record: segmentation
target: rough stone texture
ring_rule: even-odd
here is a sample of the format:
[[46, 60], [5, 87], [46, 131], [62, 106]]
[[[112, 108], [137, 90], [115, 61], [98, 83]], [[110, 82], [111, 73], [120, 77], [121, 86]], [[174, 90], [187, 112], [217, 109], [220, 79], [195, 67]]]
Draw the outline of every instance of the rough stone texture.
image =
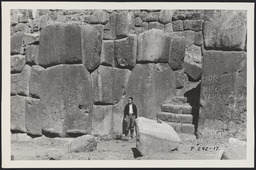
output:
[[197, 32], [194, 40], [194, 44], [198, 46], [204, 45], [203, 44], [203, 36], [202, 31], [198, 31], [200, 32]]
[[89, 23], [92, 24], [106, 24], [108, 22], [109, 18], [109, 14], [105, 12], [102, 10], [95, 10], [92, 15], [90, 15], [89, 19]]
[[39, 54], [38, 59], [38, 64], [44, 66], [49, 66], [64, 63], [81, 63], [82, 61], [81, 48], [81, 30], [80, 26], [76, 25], [68, 24], [56, 24], [52, 25], [45, 26], [42, 30], [40, 34]]
[[118, 103], [123, 95], [125, 94], [125, 90], [129, 79], [129, 77], [131, 73], [132, 72], [127, 69], [122, 69], [114, 68], [114, 80], [113, 89], [114, 103]]
[[165, 24], [172, 22], [172, 15], [174, 14], [174, 10], [161, 10], [159, 16], [159, 22]]
[[115, 133], [117, 135], [124, 134], [124, 123], [123, 125], [124, 117], [124, 108], [127, 102], [125, 99], [125, 96], [121, 96], [123, 97], [119, 100], [119, 102], [114, 105], [113, 106], [113, 133]]
[[130, 69], [134, 67], [136, 63], [137, 47], [137, 35], [135, 34], [130, 34], [128, 37], [128, 38], [117, 40], [115, 40], [114, 51], [115, 56], [115, 60], [117, 64], [118, 67], [124, 68], [128, 68]]
[[22, 41], [24, 33], [22, 32], [18, 32], [16, 33], [11, 36], [11, 52], [12, 56], [14, 54], [21, 54], [22, 52], [22, 47], [23, 43]]
[[189, 104], [185, 103], [187, 104], [183, 103], [181, 104], [179, 103], [167, 103], [169, 104], [164, 104], [161, 106], [161, 110], [165, 112], [167, 112], [179, 114], [191, 114], [192, 112], [192, 108]]
[[183, 68], [183, 64], [185, 55], [185, 48], [186, 42], [184, 37], [172, 37], [171, 40], [169, 50], [170, 48], [169, 54], [169, 58], [168, 62], [170, 66], [173, 70], [179, 70]]
[[146, 11], [141, 11], [140, 16], [143, 22], [145, 22], [148, 14]]
[[100, 64], [101, 63], [103, 65], [114, 66], [114, 41], [112, 40], [104, 40], [102, 43], [101, 58]]
[[26, 65], [23, 69], [21, 73], [13, 74], [11, 74], [11, 94], [14, 95], [23, 95], [28, 96], [29, 94], [29, 78], [30, 80], [31, 67], [28, 65]]
[[114, 68], [100, 65], [98, 69], [92, 73], [93, 82], [94, 98], [94, 103], [113, 104], [113, 93], [114, 75]]
[[46, 70], [42, 67], [38, 65], [33, 65], [31, 69], [31, 73], [29, 81], [29, 93], [30, 95], [35, 97], [40, 98], [41, 95], [42, 97], [43, 90], [42, 92], [43, 87], [42, 86], [44, 81], [43, 78], [44, 78], [43, 75], [45, 71]]
[[195, 20], [193, 21], [192, 30], [197, 31], [202, 31], [203, 23], [205, 21], [201, 20]]
[[140, 34], [139, 33], [138, 40], [138, 52], [137, 61], [140, 62], [168, 62], [169, 50], [170, 43], [170, 39], [169, 35], [160, 30], [154, 29], [153, 29]]
[[[246, 123], [246, 60], [247, 54], [244, 52], [230, 52], [212, 51], [204, 52], [203, 68], [202, 76], [201, 89], [200, 104], [203, 106], [200, 110], [199, 119], [199, 134], [203, 134], [203, 131], [209, 128], [213, 131], [215, 130], [228, 129], [233, 135], [237, 133], [241, 135], [240, 129], [244, 129], [244, 126]], [[216, 121], [221, 123], [217, 126]], [[209, 120], [207, 124], [205, 124], [207, 120]]]
[[164, 28], [164, 32], [169, 33], [173, 32], [173, 30], [172, 23], [169, 23], [165, 25]]
[[164, 30], [164, 25], [158, 22], [150, 22], [148, 25], [148, 30], [153, 29], [157, 29], [165, 31]]
[[26, 99], [25, 110], [26, 108], [25, 117], [25, 124], [27, 132], [27, 134], [34, 136], [42, 136], [42, 127], [41, 125], [43, 116], [42, 118], [42, 115], [40, 101], [40, 99], [28, 98]]
[[25, 110], [26, 97], [22, 96], [11, 96], [11, 130], [14, 131], [22, 132], [26, 132], [25, 121], [25, 116], [26, 108]]
[[17, 9], [11, 9], [10, 12], [11, 16], [10, 14], [11, 18], [9, 19], [11, 20], [11, 24], [12, 26], [18, 24], [18, 20], [19, 10]]
[[137, 34], [137, 35], [141, 33], [142, 31], [142, 27], [135, 27], [135, 34]]
[[19, 23], [13, 27], [10, 28], [13, 28], [13, 33], [20, 32], [26, 33], [30, 33], [30, 29], [28, 25], [23, 23]]
[[43, 75], [43, 81], [41, 89], [42, 92], [39, 96], [42, 104], [44, 117], [42, 126], [44, 133], [51, 134], [58, 136], [66, 136], [67, 131], [73, 130], [82, 130], [91, 133], [91, 114], [93, 98], [92, 89], [92, 85], [91, 78], [89, 73], [82, 64], [78, 65], [60, 65], [52, 67], [46, 69]]
[[246, 141], [242, 141], [238, 139], [234, 138], [230, 138], [221, 158], [221, 160], [246, 160], [247, 147], [247, 143]]
[[159, 16], [159, 12], [152, 12], [148, 13], [148, 14], [146, 18], [146, 21], [149, 22], [158, 21]]
[[246, 35], [247, 25], [247, 16], [246, 18], [247, 13], [244, 9], [244, 11], [234, 10], [223, 10], [219, 11], [215, 10], [217, 11], [208, 11], [207, 10], [206, 15], [208, 15], [210, 19], [207, 21], [205, 21], [204, 28], [205, 46], [210, 49], [229, 50], [244, 50], [245, 46]]
[[125, 11], [121, 11], [123, 12], [119, 12], [117, 16], [117, 23], [116, 30], [117, 28], [116, 33], [117, 37], [121, 38], [126, 37], [129, 35], [127, 34], [134, 33], [135, 22], [134, 21], [134, 14], [131, 12]]
[[110, 29], [109, 34], [109, 39], [116, 39], [117, 25], [117, 12], [112, 12], [109, 17], [109, 26], [110, 28], [109, 31]]
[[70, 144], [70, 146], [69, 151], [72, 152], [86, 152], [95, 150], [97, 146], [97, 143], [94, 137], [90, 135], [83, 135], [83, 136], [75, 138]]
[[134, 102], [137, 106], [138, 112], [138, 116], [146, 117], [152, 119], [156, 119], [156, 115], [160, 110], [159, 105], [163, 103], [167, 98], [174, 95], [175, 87], [175, 81], [174, 74], [168, 64], [136, 64], [136, 66], [133, 70], [130, 76], [126, 90], [126, 96], [131, 96], [134, 98]]
[[11, 143], [12, 141], [19, 142], [24, 142], [33, 141], [33, 138], [29, 136], [25, 133], [11, 133]]
[[197, 81], [201, 78], [202, 70], [202, 65], [194, 62], [191, 58], [185, 57], [184, 64], [184, 72], [188, 75], [195, 81]]
[[23, 38], [24, 45], [28, 45], [36, 43], [39, 43], [39, 34], [37, 33], [32, 34], [24, 33]]
[[100, 35], [101, 38], [99, 39], [103, 40], [104, 34], [104, 25], [98, 24], [94, 25], [93, 26], [99, 31]]
[[143, 22], [142, 25], [142, 32], [147, 31], [148, 31], [148, 23], [147, 22]]
[[113, 114], [112, 113], [113, 106], [112, 105], [104, 106], [97, 105], [93, 105], [92, 116], [92, 133], [95, 135], [106, 135], [110, 134], [112, 127]]
[[171, 126], [164, 122], [160, 123], [157, 123], [157, 121], [144, 118], [145, 117], [140, 117], [136, 119], [137, 138], [136, 143], [136, 147], [141, 154], [142, 156], [158, 152], [170, 152], [175, 149], [178, 148], [180, 142], [180, 138]]
[[185, 78], [184, 71], [175, 71], [175, 80], [176, 88], [179, 89], [184, 87], [185, 83]]
[[184, 27], [183, 29], [183, 21], [179, 20], [178, 21], [174, 21], [172, 22], [173, 26], [173, 30], [176, 31], [183, 31]]
[[101, 45], [102, 44], [101, 35], [98, 30], [94, 27], [89, 25], [85, 25], [81, 27], [82, 44], [81, 42], [82, 48], [82, 52], [83, 62], [88, 71], [92, 72], [93, 71], [98, 67], [100, 63]]
[[11, 73], [20, 73], [23, 69], [25, 67], [26, 59], [25, 61], [25, 56], [21, 55], [13, 55], [15, 56], [11, 56]]
[[141, 27], [142, 26], [142, 22], [143, 22], [140, 17], [136, 17], [135, 20], [135, 26]]
[[161, 112], [157, 114], [157, 118], [163, 121], [170, 122], [174, 122], [175, 120], [175, 114], [168, 112]]
[[201, 47], [194, 45], [191, 46], [187, 49], [185, 54], [186, 56], [186, 57], [190, 58], [196, 63], [201, 63], [202, 61], [202, 56]]
[[21, 9], [19, 10], [20, 14], [19, 12], [20, 15], [18, 15], [18, 22], [21, 23], [27, 23], [29, 18], [29, 13], [27, 9]]
[[182, 123], [181, 129], [182, 133], [187, 133], [194, 134], [195, 132], [195, 126], [192, 124], [186, 123]]
[[184, 26], [184, 30], [191, 30], [193, 26], [193, 20], [184, 20], [183, 22]]
[[37, 45], [30, 45], [32, 46], [28, 46], [25, 53], [26, 58], [26, 62], [32, 64], [38, 64], [38, 53], [39, 49]]

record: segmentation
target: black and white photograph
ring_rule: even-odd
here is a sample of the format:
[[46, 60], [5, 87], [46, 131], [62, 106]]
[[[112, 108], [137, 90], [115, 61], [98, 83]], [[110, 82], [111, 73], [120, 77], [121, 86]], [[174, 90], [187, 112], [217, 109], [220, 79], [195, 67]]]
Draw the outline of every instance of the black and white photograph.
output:
[[170, 167], [174, 166], [193, 167], [193, 163], [198, 167], [219, 166], [252, 167], [254, 158], [254, 52], [254, 3], [228, 3], [224, 4], [218, 3], [212, 7], [190, 3], [150, 3], [117, 3], [82, 3], [76, 2], [62, 3], [38, 2], [16, 3], [12, 5], [5, 2], [5, 18], [2, 22], [6, 21], [3, 31], [4, 44], [2, 58], [3, 78], [2, 105], [7, 111], [2, 111], [2, 141], [2, 147], [5, 152], [5, 167], [36, 167], [47, 166], [73, 167], [68, 161], [76, 161], [74, 167], [102, 167], [108, 161], [110, 167], [156, 167]]

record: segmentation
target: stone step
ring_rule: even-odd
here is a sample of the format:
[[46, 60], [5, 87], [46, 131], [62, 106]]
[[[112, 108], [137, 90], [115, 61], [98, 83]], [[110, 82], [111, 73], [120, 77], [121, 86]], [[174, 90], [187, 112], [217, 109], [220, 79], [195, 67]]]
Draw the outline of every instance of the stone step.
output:
[[166, 112], [175, 113], [190, 114], [192, 113], [192, 107], [187, 103], [179, 104], [173, 103], [169, 103], [167, 104], [163, 104], [161, 107], [161, 111]]
[[186, 103], [187, 101], [187, 97], [181, 96], [174, 96], [171, 100], [172, 102], [179, 103]]
[[171, 122], [175, 122], [190, 123], [192, 124], [193, 118], [194, 117], [190, 114], [178, 114], [167, 112], [161, 112], [157, 114], [157, 118], [163, 121]]
[[172, 126], [174, 130], [178, 133], [194, 134], [192, 135], [194, 135], [195, 130], [195, 126], [193, 124], [185, 123], [169, 122], [165, 122], [167, 123], [171, 126]]

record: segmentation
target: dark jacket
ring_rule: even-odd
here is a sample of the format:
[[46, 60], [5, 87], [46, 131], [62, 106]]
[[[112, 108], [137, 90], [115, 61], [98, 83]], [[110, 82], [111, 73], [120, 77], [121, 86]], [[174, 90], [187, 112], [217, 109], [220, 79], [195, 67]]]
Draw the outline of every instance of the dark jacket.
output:
[[[129, 117], [129, 104], [130, 103], [126, 104], [124, 111], [124, 118], [125, 118], [127, 114]], [[133, 109], [134, 114], [133, 112], [133, 114], [135, 117], [136, 119], [137, 117], [137, 109], [136, 105], [132, 103]]]

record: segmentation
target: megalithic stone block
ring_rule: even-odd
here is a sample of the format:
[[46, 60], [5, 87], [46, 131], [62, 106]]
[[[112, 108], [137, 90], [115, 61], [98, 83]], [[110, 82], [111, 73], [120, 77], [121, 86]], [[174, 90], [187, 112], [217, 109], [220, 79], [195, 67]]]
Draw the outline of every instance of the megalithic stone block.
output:
[[122, 38], [126, 37], [130, 34], [134, 33], [134, 29], [135, 25], [134, 16], [133, 12], [123, 11], [122, 11], [117, 14], [117, 18], [116, 33], [117, 37]]
[[11, 96], [11, 129], [12, 131], [21, 132], [26, 132], [25, 121], [25, 116], [26, 110], [25, 106], [26, 102], [26, 97], [22, 96]]

